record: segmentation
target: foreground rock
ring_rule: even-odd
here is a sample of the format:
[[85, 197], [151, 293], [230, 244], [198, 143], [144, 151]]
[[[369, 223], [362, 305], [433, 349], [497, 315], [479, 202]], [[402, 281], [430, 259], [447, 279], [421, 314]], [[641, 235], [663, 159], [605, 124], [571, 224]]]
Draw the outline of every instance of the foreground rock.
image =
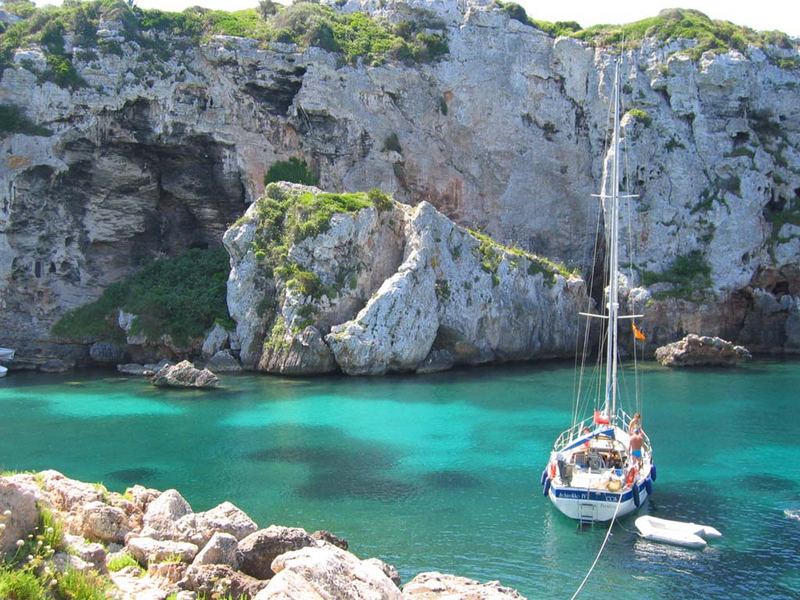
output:
[[[52, 470], [36, 474], [19, 474], [0, 478], [0, 553], [14, 554], [18, 540], [37, 534], [42, 508], [48, 508], [55, 523], [77, 534], [64, 536], [64, 545], [35, 558], [58, 584], [69, 572], [80, 571], [106, 587], [105, 597], [121, 600], [150, 600], [211, 598], [293, 600], [450, 600], [457, 599], [506, 600], [521, 598], [517, 593], [494, 582], [484, 584], [458, 577], [433, 573], [418, 575], [401, 592], [398, 569], [377, 558], [361, 559], [347, 550], [349, 542], [324, 529], [310, 534], [303, 529], [273, 525], [263, 530], [238, 507], [227, 501], [210, 510], [196, 513], [176, 489], [163, 492], [138, 486], [130, 487], [123, 496], [99, 486], [76, 481]], [[45, 597], [44, 587], [41, 594], [29, 597]], [[101, 540], [105, 545], [90, 540]]]
[[751, 358], [750, 352], [744, 347], [735, 345], [718, 337], [699, 336], [694, 334], [690, 334], [681, 340], [658, 348], [655, 353], [656, 360], [664, 366], [677, 367], [722, 366], [734, 366]]
[[449, 598], [464, 600], [516, 600], [525, 599], [517, 591], [501, 585], [497, 582], [482, 583], [467, 578], [433, 572], [427, 572], [418, 575], [403, 587], [403, 597], [407, 600], [429, 600]]
[[15, 544], [17, 540], [26, 538], [28, 534], [33, 532], [37, 524], [39, 514], [36, 504], [37, 496], [35, 491], [21, 482], [12, 481], [8, 478], [2, 478], [0, 482], [0, 525], [4, 526], [0, 528], [0, 559], [16, 550]]
[[190, 361], [185, 360], [175, 365], [168, 365], [159, 370], [153, 377], [152, 382], [154, 386], [161, 387], [188, 388], [212, 388], [217, 386], [219, 381], [216, 375], [207, 369], [196, 369]]
[[256, 531], [239, 542], [238, 553], [241, 571], [259, 579], [269, 579], [275, 574], [271, 563], [281, 554], [315, 544], [315, 540], [303, 529], [272, 525], [266, 529]]
[[343, 598], [378, 598], [386, 600], [402, 600], [403, 595], [394, 583], [379, 566], [359, 559], [350, 553], [330, 544], [305, 548], [280, 555], [272, 563], [272, 568], [276, 574], [267, 586], [254, 600], [267, 600], [281, 598], [302, 598], [310, 600], [335, 600]]

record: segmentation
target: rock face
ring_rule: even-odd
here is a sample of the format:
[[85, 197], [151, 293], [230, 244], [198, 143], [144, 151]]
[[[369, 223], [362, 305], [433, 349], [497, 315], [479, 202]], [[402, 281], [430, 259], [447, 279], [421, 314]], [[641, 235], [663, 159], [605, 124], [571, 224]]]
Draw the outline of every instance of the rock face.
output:
[[[233, 264], [228, 284], [229, 307], [242, 343], [242, 362], [268, 372], [292, 374], [329, 372], [337, 367], [350, 375], [373, 375], [396, 371], [429, 371], [465, 364], [568, 355], [573, 351], [578, 312], [590, 306], [583, 281], [552, 262], [521, 250], [506, 248], [486, 237], [458, 227], [426, 201], [413, 208], [394, 203], [368, 206], [353, 212], [333, 214], [326, 230], [293, 244], [287, 251], [292, 268], [281, 267], [296, 279], [298, 271], [319, 284], [311, 294], [298, 291], [289, 278], [259, 263], [258, 253], [253, 240], [263, 238], [270, 227], [257, 218], [270, 202], [302, 193], [319, 194], [318, 189], [292, 185], [272, 187], [224, 237]], [[275, 306], [274, 312], [263, 310], [254, 326], [253, 306]]]
[[699, 336], [694, 334], [690, 334], [678, 341], [658, 348], [655, 353], [656, 360], [665, 366], [676, 367], [721, 366], [734, 366], [751, 358], [750, 352], [744, 347], [735, 345], [718, 337]]
[[152, 381], [153, 385], [160, 387], [191, 388], [212, 388], [217, 386], [219, 380], [216, 375], [207, 369], [196, 369], [192, 363], [188, 361], [183, 361], [175, 365], [167, 365], [154, 374]]
[[[260, 194], [265, 170], [275, 162], [297, 156], [307, 160], [327, 190], [382, 188], [410, 206], [426, 200], [459, 225], [482, 229], [500, 241], [592, 271], [597, 204], [588, 199], [601, 185], [614, 52], [568, 37], [553, 38], [484, 0], [389, 2], [347, 0], [338, 10], [364, 10], [397, 22], [407, 18], [438, 22], [446, 36], [450, 53], [432, 63], [343, 66], [339, 56], [317, 49], [217, 35], [196, 46], [163, 34], [165, 51], [158, 56], [118, 31], [117, 51], [75, 52], [71, 60], [86, 85], [67, 90], [37, 76], [47, 63], [41, 47], [21, 48], [0, 79], [0, 102], [20, 105], [30, 120], [52, 131], [51, 136], [9, 133], [0, 143], [0, 345], [18, 348], [18, 366], [39, 366], [56, 357], [66, 365], [89, 362], [87, 343], [53, 338], [49, 328], [67, 310], [99, 295], [109, 284], [135, 271], [143, 259], [218, 243], [224, 230]], [[697, 41], [648, 39], [624, 56], [624, 104], [639, 110], [622, 118], [631, 191], [639, 195], [622, 220], [632, 219], [633, 234], [624, 240], [620, 261], [629, 262], [634, 242], [640, 268], [630, 285], [654, 288], [653, 302], [645, 310], [644, 327], [658, 330], [659, 345], [700, 329], [765, 351], [800, 352], [800, 226], [797, 219], [800, 172], [800, 109], [796, 101], [798, 48], [751, 47], [689, 58], [686, 51]], [[227, 296], [241, 337], [244, 366], [258, 366], [268, 325], [248, 296], [264, 297], [265, 281], [251, 280]], [[420, 271], [409, 270], [404, 281], [394, 280], [394, 295], [431, 287]], [[695, 265], [689, 286], [675, 280], [678, 257]], [[404, 365], [417, 355], [395, 347], [386, 360]], [[294, 369], [298, 361], [274, 357], [261, 368]], [[256, 264], [245, 259], [238, 264], [237, 276], [248, 279]], [[686, 314], [698, 315], [702, 327], [681, 328]], [[250, 233], [241, 227], [240, 254]], [[397, 248], [388, 243], [379, 254], [393, 255]], [[398, 270], [396, 264], [369, 294]], [[75, 40], [67, 39], [65, 51], [73, 53]]]

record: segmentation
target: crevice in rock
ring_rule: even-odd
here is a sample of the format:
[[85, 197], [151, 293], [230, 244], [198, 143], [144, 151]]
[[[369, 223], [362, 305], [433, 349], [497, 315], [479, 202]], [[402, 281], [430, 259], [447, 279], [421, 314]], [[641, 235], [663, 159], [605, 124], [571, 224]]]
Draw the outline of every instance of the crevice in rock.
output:
[[285, 116], [302, 86], [304, 76], [307, 70], [303, 67], [296, 67], [293, 71], [279, 70], [275, 71], [269, 82], [252, 81], [245, 84], [243, 89], [271, 114], [277, 116]]

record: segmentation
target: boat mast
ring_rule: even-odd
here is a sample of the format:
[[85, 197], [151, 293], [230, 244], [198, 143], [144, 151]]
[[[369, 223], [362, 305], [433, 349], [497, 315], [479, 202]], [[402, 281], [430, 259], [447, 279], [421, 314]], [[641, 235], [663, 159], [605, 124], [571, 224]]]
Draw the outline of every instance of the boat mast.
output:
[[618, 342], [617, 336], [618, 330], [617, 326], [619, 305], [618, 300], [618, 215], [619, 193], [619, 144], [620, 126], [619, 107], [620, 103], [619, 94], [619, 61], [615, 63], [613, 94], [613, 109], [614, 113], [612, 147], [612, 185], [611, 194], [603, 198], [610, 201], [610, 207], [606, 213], [609, 220], [608, 230], [608, 241], [610, 249], [609, 266], [607, 351], [606, 368], [605, 412], [612, 424], [616, 414]]

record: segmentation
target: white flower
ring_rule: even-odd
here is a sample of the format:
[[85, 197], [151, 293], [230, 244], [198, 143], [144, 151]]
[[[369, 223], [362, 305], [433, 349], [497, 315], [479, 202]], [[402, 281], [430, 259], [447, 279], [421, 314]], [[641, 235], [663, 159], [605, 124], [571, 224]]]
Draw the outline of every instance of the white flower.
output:
[[17, 540], [16, 545], [18, 548], [23, 546], [25, 542], [23, 541], [25, 540], [19, 539], [21, 540]]
[[3, 516], [7, 517], [12, 515], [10, 514], [12, 514], [10, 510], [6, 510], [3, 512]]

